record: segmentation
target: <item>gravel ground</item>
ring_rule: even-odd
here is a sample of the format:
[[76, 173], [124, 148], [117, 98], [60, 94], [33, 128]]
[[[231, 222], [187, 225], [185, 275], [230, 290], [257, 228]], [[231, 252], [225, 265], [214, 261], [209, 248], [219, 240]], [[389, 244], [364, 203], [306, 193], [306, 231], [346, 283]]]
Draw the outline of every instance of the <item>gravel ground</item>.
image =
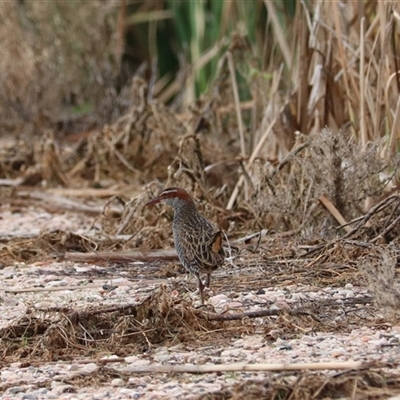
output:
[[[133, 354], [121, 360], [114, 354], [108, 354], [103, 358], [108, 360], [106, 367], [102, 367], [90, 359], [73, 362], [42, 362], [38, 365], [24, 365], [21, 361], [3, 366], [0, 372], [0, 387], [1, 399], [23, 399], [27, 400], [46, 399], [188, 399], [207, 393], [213, 393], [247, 379], [263, 380], [270, 376], [270, 372], [232, 372], [197, 374], [180, 373], [172, 374], [139, 374], [132, 372], [140, 366], [159, 365], [257, 363], [294, 363], [348, 361], [374, 361], [391, 362], [400, 359], [400, 325], [391, 324], [386, 314], [369, 305], [355, 305], [350, 312], [371, 314], [375, 312], [374, 318], [381, 321], [381, 325], [368, 323], [363, 326], [349, 326], [340, 332], [318, 331], [301, 328], [298, 335], [287, 338], [278, 331], [268, 330], [268, 318], [257, 318], [253, 320], [255, 333], [243, 334], [239, 337], [227, 337], [224, 343], [212, 343], [213, 332], [209, 332], [210, 340], [203, 344], [187, 342], [169, 346], [162, 345], [142, 354]], [[0, 329], [11, 326], [26, 315], [27, 310], [66, 306], [81, 309], [89, 305], [121, 305], [141, 301], [159, 286], [158, 282], [145, 284], [139, 279], [133, 281], [124, 268], [118, 276], [110, 278], [106, 274], [107, 266], [66, 262], [44, 261], [32, 264], [3, 265], [0, 271]], [[346, 323], [349, 310], [341, 306], [345, 300], [369, 297], [366, 288], [357, 286], [357, 282], [348, 282], [341, 287], [320, 287], [313, 285], [267, 286], [254, 290], [239, 292], [233, 290], [221, 293], [210, 293], [209, 304], [213, 305], [217, 314], [231, 310], [238, 312], [264, 310], [267, 303], [270, 309], [292, 309], [301, 302], [325, 299], [337, 304], [336, 322]], [[45, 230], [61, 229], [81, 233], [90, 226], [92, 220], [81, 215], [65, 214], [56, 216], [47, 212], [30, 209], [25, 211], [13, 212], [3, 209], [0, 235], [24, 234]], [[79, 383], [79, 377], [99, 376], [104, 368], [112, 368], [112, 374], [87, 386]], [[41, 290], [14, 293], [12, 289], [33, 289]], [[103, 290], [105, 284], [115, 286], [114, 290]], [[89, 280], [81, 278], [92, 273], [94, 278]], [[68, 288], [81, 285], [81, 290]], [[169, 280], [185, 280], [183, 276]], [[187, 284], [194, 287], [194, 279]], [[224, 274], [223, 270], [218, 272], [217, 277]], [[146, 266], [138, 263], [137, 268]], [[273, 341], [267, 337], [276, 337]]]

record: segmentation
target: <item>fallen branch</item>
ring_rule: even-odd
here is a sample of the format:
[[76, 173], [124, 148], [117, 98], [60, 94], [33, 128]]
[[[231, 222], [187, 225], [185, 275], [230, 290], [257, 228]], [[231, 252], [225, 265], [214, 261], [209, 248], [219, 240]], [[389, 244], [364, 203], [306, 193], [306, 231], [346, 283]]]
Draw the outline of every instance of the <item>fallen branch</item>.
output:
[[64, 259], [77, 262], [99, 262], [103, 261], [116, 263], [121, 262], [143, 261], [172, 260], [179, 260], [175, 249], [170, 249], [168, 250], [140, 251], [120, 252], [95, 252], [89, 253], [67, 252], [64, 255]]
[[[278, 309], [272, 309], [252, 311], [240, 313], [230, 314], [219, 314], [208, 312], [203, 311], [199, 309], [194, 312], [197, 317], [206, 319], [210, 321], [225, 321], [240, 320], [244, 318], [256, 318], [270, 316], [275, 316], [279, 315], [286, 314], [294, 316], [303, 315], [309, 316], [319, 323], [324, 323], [316, 315], [308, 311], [303, 310], [299, 309], [294, 310]], [[341, 300], [343, 305], [368, 304], [373, 301], [373, 297], [364, 297], [362, 298], [345, 298]], [[321, 300], [315, 303], [319, 305], [332, 305], [338, 302], [338, 299], [330, 300]]]
[[[142, 365], [136, 366], [132, 363], [129, 363], [129, 371], [121, 371], [114, 368], [102, 366], [105, 364], [119, 362], [121, 359], [109, 360], [95, 360], [99, 367], [88, 373], [83, 373], [80, 371], [75, 371], [71, 372], [66, 376], [67, 380], [77, 377], [98, 374], [99, 368], [104, 368], [108, 373], [112, 373], [120, 377], [129, 377], [134, 373], [196, 373], [230, 372], [253, 371], [251, 372], [272, 371], [276, 372], [283, 371], [310, 371], [333, 370], [368, 370], [372, 368], [394, 368], [393, 364], [373, 362], [366, 363], [359, 361], [331, 362], [319, 363], [285, 364], [250, 364], [242, 363], [230, 364], [184, 365]], [[5, 391], [12, 385], [6, 383], [0, 387], [0, 391]], [[51, 378], [40, 382], [41, 385], [53, 382], [55, 378]], [[13, 381], [12, 386], [18, 384], [22, 386], [26, 381]], [[74, 364], [87, 364], [86, 359], [82, 362], [74, 360]], [[70, 364], [71, 362], [66, 363], [58, 360], [57, 364]], [[29, 362], [29, 365], [42, 365], [35, 362]], [[48, 365], [54, 365], [52, 362]]]
[[371, 243], [374, 243], [382, 239], [392, 230], [399, 225], [400, 221], [400, 214], [389, 226], [385, 228], [383, 232], [382, 232], [373, 239], [372, 238]]
[[[107, 188], [103, 189], [93, 188], [50, 188], [46, 189], [47, 194], [48, 193], [59, 196], [75, 197], [98, 198], [109, 198], [115, 196], [120, 196], [125, 194], [126, 190], [119, 188]], [[130, 192], [132, 198], [135, 194]]]
[[[36, 191], [32, 192], [22, 191], [18, 192], [18, 196], [31, 198], [44, 201], [48, 205], [55, 209], [68, 210], [79, 212], [84, 212], [90, 214], [101, 214], [104, 210], [103, 206], [97, 207], [87, 205], [61, 196], [55, 195], [49, 193]], [[122, 213], [122, 208], [111, 207], [110, 211], [113, 216], [120, 216]]]
[[400, 200], [400, 194], [396, 193], [396, 194], [389, 196], [373, 207], [369, 209], [368, 213], [363, 216], [362, 218], [360, 217], [353, 221], [350, 221], [350, 224], [356, 221], [360, 222], [341, 239], [346, 239], [353, 235], [356, 232], [364, 225], [365, 226], [370, 219], [371, 219], [373, 215], [383, 210], [388, 207], [393, 203]]
[[342, 362], [305, 363], [291, 364], [280, 363], [272, 364], [265, 363], [253, 364], [244, 363], [226, 364], [217, 364], [195, 365], [188, 364], [184, 365], [143, 365], [135, 366], [131, 364], [129, 367], [129, 372], [140, 373], [197, 373], [220, 372], [247, 371], [282, 371], [317, 370], [329, 370], [368, 369], [378, 364], [376, 363], [365, 363], [361, 361], [346, 361]]
[[24, 179], [23, 178], [19, 178], [17, 179], [0, 179], [0, 186], [7, 186], [14, 187], [18, 186], [23, 183]]
[[[6, 235], [0, 235], [0, 242], [6, 242], [13, 239], [32, 239], [30, 238], [38, 239], [41, 235], [42, 230], [38, 229], [31, 229], [30, 232], [20, 233], [9, 233]], [[89, 239], [96, 240], [96, 242], [101, 242], [106, 240], [127, 241], [133, 236], [131, 235], [122, 234], [109, 236], [100, 237], [98, 233], [84, 233], [84, 237]], [[80, 233], [73, 231], [64, 231], [58, 230], [61, 232], [68, 234], [77, 235], [81, 235]]]
[[[82, 365], [89, 364], [97, 364], [99, 368], [108, 364], [125, 363], [129, 363], [129, 372], [126, 374], [137, 373], [168, 373], [172, 372], [179, 373], [207, 373], [220, 372], [251, 371], [255, 372], [262, 371], [269, 371], [273, 372], [284, 371], [296, 371], [343, 370], [359, 370], [377, 368], [396, 368], [398, 364], [392, 363], [384, 363], [376, 361], [369, 362], [355, 361], [344, 361], [306, 363], [271, 363], [269, 364], [265, 363], [249, 364], [245, 363], [223, 364], [210, 364], [196, 365], [192, 364], [178, 365], [140, 365], [136, 366], [129, 360], [130, 356], [125, 358], [117, 357], [119, 358], [89, 359], [75, 360], [73, 364], [78, 364]], [[70, 361], [60, 360], [56, 362], [49, 362], [48, 365], [63, 364], [70, 364]], [[30, 365], [41, 365], [41, 362], [30, 361]]]
[[268, 309], [266, 310], [262, 310], [231, 314], [218, 314], [196, 310], [194, 314], [199, 318], [207, 319], [209, 321], [227, 321], [240, 320], [244, 318], [257, 318], [269, 316], [276, 316], [284, 314], [295, 315], [306, 315], [310, 316], [319, 323], [323, 322], [314, 314], [306, 311], [298, 310], [274, 309]]
[[99, 284], [96, 284], [88, 286], [82, 286], [84, 285], [76, 286], [65, 286], [42, 288], [44, 287], [31, 287], [19, 289], [10, 287], [7, 287], [3, 288], [4, 292], [9, 293], [18, 293], [41, 292], [51, 292], [56, 291], [79, 290], [83, 290], [98, 289], [100, 288], [105, 284], [103, 283]]
[[[100, 290], [98, 289], [108, 290], [103, 288], [106, 282], [102, 282], [104, 283], [93, 284], [85, 286], [84, 285], [74, 286], [68, 286], [46, 287], [37, 287], [19, 288], [7, 287], [0, 289], [7, 293], [19, 293], [42, 292], [70, 291], [77, 290]], [[157, 284], [168, 283], [168, 279], [139, 279], [136, 281], [132, 281], [132, 284], [129, 285], [125, 284], [117, 284], [116, 287], [132, 287], [135, 283], [139, 283], [142, 285], [148, 285]]]

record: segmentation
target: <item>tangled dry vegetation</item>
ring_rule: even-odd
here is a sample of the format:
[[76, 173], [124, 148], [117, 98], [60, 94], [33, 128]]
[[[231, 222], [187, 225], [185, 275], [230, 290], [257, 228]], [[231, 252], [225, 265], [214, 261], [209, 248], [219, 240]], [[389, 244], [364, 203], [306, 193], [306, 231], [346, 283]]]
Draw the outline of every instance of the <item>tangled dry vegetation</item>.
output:
[[[264, 314], [219, 314], [194, 308], [190, 299], [176, 299], [175, 293], [184, 283], [178, 281], [156, 289], [139, 302], [124, 305], [77, 308], [72, 306], [47, 309], [28, 308], [24, 318], [0, 330], [1, 367], [16, 361], [34, 365], [42, 361], [96, 359], [110, 352], [121, 358], [163, 345], [210, 340], [221, 347], [230, 338], [255, 332], [254, 316], [272, 317], [263, 332], [267, 341], [275, 341], [277, 335], [298, 335], [306, 330], [342, 332], [360, 324], [379, 325], [383, 321], [374, 316], [378, 306], [393, 311], [394, 319], [399, 308], [400, 212], [398, 137], [399, 89], [390, 83], [399, 79], [388, 64], [380, 62], [384, 54], [392, 55], [388, 44], [386, 27], [399, 22], [397, 13], [388, 14], [379, 4], [377, 14], [357, 46], [353, 36], [345, 37], [339, 28], [345, 24], [353, 35], [361, 21], [347, 20], [345, 12], [331, 25], [326, 18], [329, 10], [318, 4], [319, 20], [308, 32], [301, 31], [301, 55], [291, 77], [307, 76], [287, 98], [280, 94], [287, 89], [280, 70], [271, 71], [272, 80], [257, 73], [250, 78], [251, 101], [235, 104], [236, 85], [234, 76], [229, 72], [229, 62], [239, 69], [251, 56], [244, 37], [235, 36], [221, 68], [215, 91], [189, 107], [182, 105], [175, 109], [149, 97], [150, 86], [140, 76], [135, 77], [128, 89], [130, 102], [125, 112], [105, 125], [67, 135], [48, 125], [45, 129], [37, 121], [41, 134], [3, 135], [1, 139], [0, 159], [2, 207], [14, 210], [26, 207], [41, 207], [57, 214], [66, 210], [93, 216], [93, 229], [86, 235], [63, 231], [42, 232], [37, 235], [9, 236], [1, 238], [0, 255], [3, 265], [60, 259], [90, 260], [82, 255], [88, 253], [99, 264], [109, 265], [109, 276], [119, 276], [115, 263], [135, 259], [140, 249], [145, 260], [150, 250], [173, 247], [170, 231], [171, 211], [164, 209], [158, 212], [143, 207], [150, 196], [171, 185], [186, 187], [197, 200], [200, 211], [224, 228], [233, 251], [233, 264], [214, 282], [218, 292], [256, 290], [267, 286], [312, 283], [317, 286], [341, 285], [350, 281], [369, 287], [374, 298], [357, 299], [369, 305], [365, 314], [351, 315], [347, 326], [333, 322], [337, 306], [332, 302], [306, 302], [290, 312], [265, 310]], [[329, 379], [318, 373], [299, 371], [296, 382], [287, 378], [286, 373], [273, 375], [264, 382], [258, 381], [235, 385], [214, 395], [220, 399], [283, 398], [298, 399], [356, 395], [360, 398], [376, 398], [399, 386], [399, 376], [375, 365], [367, 369], [338, 374]], [[175, 264], [153, 263], [142, 275], [143, 279], [165, 278], [181, 275]], [[96, 378], [106, 380], [110, 370], [99, 369]], [[134, 276], [134, 266], [123, 266]], [[310, 18], [305, 10], [298, 20]], [[345, 306], [352, 307], [356, 301], [349, 300]]]

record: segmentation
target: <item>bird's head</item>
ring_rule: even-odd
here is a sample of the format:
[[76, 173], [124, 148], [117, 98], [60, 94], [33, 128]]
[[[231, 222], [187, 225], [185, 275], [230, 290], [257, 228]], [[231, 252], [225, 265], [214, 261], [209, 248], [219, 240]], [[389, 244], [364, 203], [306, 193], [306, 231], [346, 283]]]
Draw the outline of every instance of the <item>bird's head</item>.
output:
[[193, 199], [191, 197], [187, 192], [187, 191], [181, 188], [177, 187], [172, 187], [163, 190], [158, 196], [148, 201], [144, 206], [149, 206], [160, 203], [164, 203], [175, 209], [178, 209], [186, 205], [190, 204], [194, 205]]

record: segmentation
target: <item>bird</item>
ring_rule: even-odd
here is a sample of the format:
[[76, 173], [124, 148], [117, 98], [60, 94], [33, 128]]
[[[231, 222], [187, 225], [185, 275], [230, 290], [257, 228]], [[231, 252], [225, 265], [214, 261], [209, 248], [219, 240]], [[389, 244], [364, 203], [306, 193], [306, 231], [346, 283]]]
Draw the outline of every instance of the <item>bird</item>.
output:
[[[204, 288], [210, 286], [211, 273], [224, 264], [225, 255], [222, 243], [223, 234], [221, 230], [216, 230], [210, 221], [198, 212], [194, 200], [185, 189], [178, 187], [170, 187], [165, 189], [157, 196], [148, 201], [144, 206], [149, 206], [160, 203], [164, 203], [169, 206], [174, 210], [173, 224], [172, 229], [173, 231], [174, 243], [180, 262], [188, 272], [192, 273], [197, 277], [202, 306], [204, 304]], [[206, 273], [206, 280], [204, 285], [199, 273]]]

